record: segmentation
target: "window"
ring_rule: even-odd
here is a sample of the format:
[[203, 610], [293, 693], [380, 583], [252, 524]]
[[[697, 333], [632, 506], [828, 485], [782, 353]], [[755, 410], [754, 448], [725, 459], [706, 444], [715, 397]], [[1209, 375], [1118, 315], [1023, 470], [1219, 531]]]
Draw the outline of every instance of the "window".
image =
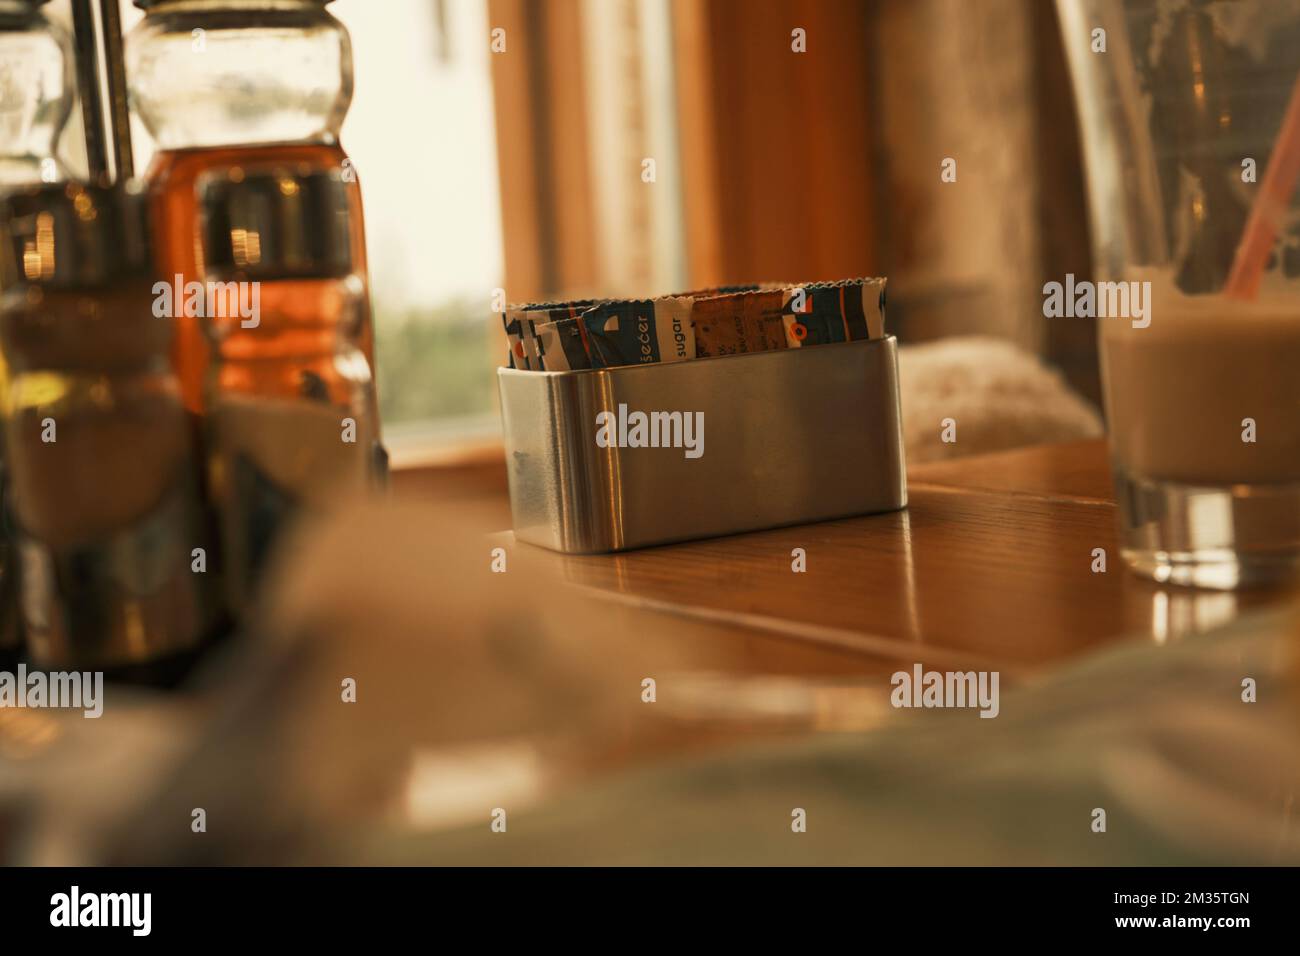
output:
[[386, 438], [390, 444], [451, 438], [498, 428], [491, 369], [497, 363], [488, 319], [493, 289], [504, 285], [500, 208], [486, 0], [337, 0], [330, 9], [352, 34], [355, 94], [341, 137], [355, 163], [363, 190], [376, 332], [377, 373]]

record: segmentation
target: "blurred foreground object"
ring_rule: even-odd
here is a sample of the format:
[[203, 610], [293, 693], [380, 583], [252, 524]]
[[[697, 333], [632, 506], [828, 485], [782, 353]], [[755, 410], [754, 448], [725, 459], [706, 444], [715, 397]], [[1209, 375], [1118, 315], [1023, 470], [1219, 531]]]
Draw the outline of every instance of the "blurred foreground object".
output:
[[[245, 647], [257, 648], [241, 671], [238, 698], [174, 781], [121, 831], [129, 858], [159, 860], [192, 853], [211, 863], [237, 859], [283, 862], [315, 854], [322, 834], [376, 825], [447, 825], [484, 814], [499, 800], [519, 807], [580, 766], [623, 746], [628, 714], [641, 705], [637, 654], [619, 658], [601, 653], [602, 634], [626, 624], [621, 612], [576, 599], [553, 573], [531, 566], [526, 549], [488, 534], [489, 529], [468, 506], [432, 507], [380, 500], [363, 504], [321, 526], [306, 525], [279, 550], [267, 584], [267, 615], [257, 622]], [[221, 840], [186, 841], [189, 813], [202, 805], [223, 830]], [[431, 767], [451, 787], [446, 800], [430, 808], [420, 795]]]
[[[496, 535], [465, 510], [392, 503], [366, 506], [300, 538], [287, 550], [260, 647], [267, 653], [208, 740], [119, 830], [117, 861], [143, 863], [1204, 863], [1300, 863], [1300, 836], [1290, 815], [1300, 777], [1295, 611], [1256, 616], [1226, 629], [1161, 647], [1132, 643], [1091, 659], [1040, 685], [1004, 694], [997, 719], [981, 719], [973, 712], [892, 710], [888, 660], [877, 679], [857, 685], [844, 729], [875, 728], [654, 766], [656, 734], [673, 708], [643, 703], [641, 679], [686, 669], [708, 643], [690, 642], [676, 663], [644, 654], [688, 621], [600, 600], [533, 562], [540, 553]], [[220, 839], [185, 829], [196, 805], [221, 825]], [[782, 694], [746, 707], [790, 703], [787, 681], [752, 685]], [[613, 776], [626, 754], [639, 754], [641, 771]], [[807, 810], [807, 833], [791, 833], [791, 808]], [[1100, 806], [1109, 814], [1107, 832], [1093, 832], [1091, 813]], [[1243, 679], [1255, 681], [1259, 702], [1243, 701]], [[496, 811], [509, 813], [506, 833], [491, 829]], [[679, 692], [667, 678], [660, 688], [666, 704]]]
[[[414, 841], [396, 834], [337, 837], [352, 863], [774, 865], [1300, 865], [1300, 825], [1293, 814], [1300, 783], [1300, 740], [1296, 653], [1300, 614], [1272, 613], [1164, 649], [1136, 644], [1101, 655], [1041, 685], [1004, 697], [996, 720], [949, 712], [927, 718], [906, 710], [879, 730], [741, 752], [660, 770], [638, 772], [601, 786], [575, 789], [515, 819], [509, 840], [478, 826]], [[806, 812], [807, 832], [791, 833], [792, 807]], [[1248, 676], [1260, 689], [1257, 703], [1244, 701], [1243, 680]], [[1096, 830], [1097, 810], [1105, 810], [1104, 830]]]

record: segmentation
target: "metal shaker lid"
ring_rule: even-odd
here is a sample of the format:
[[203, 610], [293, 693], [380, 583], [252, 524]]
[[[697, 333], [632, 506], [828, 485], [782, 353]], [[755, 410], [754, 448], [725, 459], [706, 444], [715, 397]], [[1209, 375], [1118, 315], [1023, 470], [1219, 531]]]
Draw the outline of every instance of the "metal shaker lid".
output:
[[205, 273], [214, 278], [265, 281], [344, 277], [352, 273], [351, 216], [347, 184], [340, 169], [281, 164], [261, 166], [234, 166], [209, 172], [200, 178], [196, 186]]
[[71, 182], [19, 188], [0, 196], [0, 290], [34, 286], [62, 289], [91, 288], [146, 274], [151, 268], [146, 210], [138, 181], [122, 187], [109, 187]]

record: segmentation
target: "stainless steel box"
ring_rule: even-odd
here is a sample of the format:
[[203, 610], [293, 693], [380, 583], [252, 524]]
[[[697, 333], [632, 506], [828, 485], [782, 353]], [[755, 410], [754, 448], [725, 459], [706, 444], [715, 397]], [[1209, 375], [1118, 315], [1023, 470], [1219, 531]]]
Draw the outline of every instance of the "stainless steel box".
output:
[[[651, 365], [559, 372], [498, 369], [514, 531], [519, 540], [570, 553], [605, 552], [903, 508], [907, 500], [894, 337], [856, 342]], [[681, 447], [599, 447], [597, 414], [618, 414], [620, 405], [631, 411], [703, 413], [703, 455], [689, 459]]]

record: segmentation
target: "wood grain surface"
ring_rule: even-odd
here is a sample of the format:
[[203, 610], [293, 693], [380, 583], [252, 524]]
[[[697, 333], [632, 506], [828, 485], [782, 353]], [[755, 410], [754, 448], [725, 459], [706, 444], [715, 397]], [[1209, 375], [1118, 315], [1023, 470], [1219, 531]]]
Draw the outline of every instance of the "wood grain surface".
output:
[[[614, 555], [564, 556], [517, 544], [531, 559], [561, 563], [565, 577], [596, 600], [613, 600], [667, 616], [840, 651], [839, 661], [860, 657], [1003, 668], [1010, 677], [1030, 675], [1122, 639], [1168, 642], [1225, 623], [1242, 610], [1279, 600], [1279, 592], [1211, 592], [1159, 586], [1128, 573], [1118, 551], [1117, 520], [1104, 441], [1085, 441], [961, 459], [914, 468], [909, 477], [910, 506], [904, 511], [679, 544]], [[794, 573], [792, 553], [800, 547], [806, 556], [806, 572]], [[1095, 548], [1106, 551], [1106, 572], [1093, 572]]]
[[[507, 530], [500, 535], [515, 560], [556, 565], [584, 599], [621, 605], [618, 621], [639, 631], [637, 651], [650, 654], [688, 644], [699, 667], [746, 674], [879, 675], [901, 661], [935, 666], [1001, 667], [1009, 681], [1035, 675], [1120, 640], [1174, 641], [1225, 623], [1242, 611], [1284, 598], [1276, 591], [1214, 592], [1159, 586], [1128, 573], [1118, 552], [1117, 518], [1104, 440], [1032, 447], [917, 466], [909, 474], [910, 506], [903, 512], [846, 519], [608, 555], [566, 556], [514, 542]], [[400, 493], [465, 500], [501, 524], [508, 522], [504, 466], [486, 461], [444, 477], [437, 468], [397, 472], [394, 483]], [[1106, 550], [1106, 573], [1092, 571], [1095, 548]], [[792, 551], [804, 549], [806, 572], [792, 571]]]

